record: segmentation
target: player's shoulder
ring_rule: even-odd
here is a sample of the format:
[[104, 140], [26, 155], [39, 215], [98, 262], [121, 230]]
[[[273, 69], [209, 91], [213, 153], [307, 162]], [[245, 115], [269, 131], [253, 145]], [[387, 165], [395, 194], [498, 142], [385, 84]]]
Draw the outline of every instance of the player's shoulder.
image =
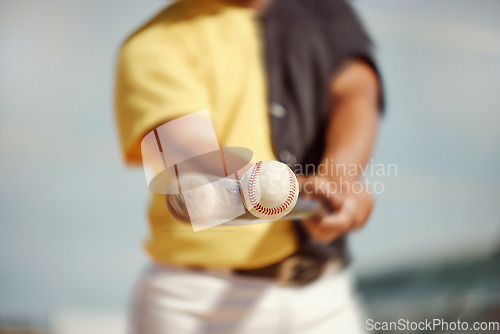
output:
[[135, 55], [151, 49], [164, 48], [168, 48], [171, 53], [184, 48], [189, 44], [189, 40], [193, 39], [196, 34], [195, 31], [200, 28], [197, 23], [202, 16], [200, 7], [193, 6], [190, 1], [177, 1], [160, 11], [126, 38], [122, 44], [119, 51], [121, 55]]
[[131, 34], [122, 44], [119, 51], [120, 55], [132, 55], [141, 54], [150, 50], [167, 49], [171, 52], [196, 49], [196, 40], [208, 26], [222, 26], [225, 30], [228, 25], [238, 23], [242, 18], [242, 13], [246, 11], [230, 6], [225, 5], [223, 2], [213, 1], [195, 1], [184, 0], [175, 2], [162, 10]]
[[120, 49], [120, 53], [125, 54], [133, 53], [137, 50], [140, 50], [149, 45], [155, 45], [172, 39], [172, 33], [175, 29], [174, 19], [177, 14], [176, 5], [173, 5], [165, 8], [151, 18], [128, 36], [121, 45]]
[[272, 6], [277, 13], [281, 14], [285, 13], [285, 15], [310, 16], [317, 19], [323, 18], [327, 18], [331, 19], [340, 16], [345, 15], [345, 13], [351, 11], [351, 7], [347, 0], [275, 0]]
[[338, 18], [344, 19], [352, 14], [353, 10], [348, 0], [312, 0], [307, 2], [309, 5], [310, 9], [317, 17], [329, 20], [334, 20]]

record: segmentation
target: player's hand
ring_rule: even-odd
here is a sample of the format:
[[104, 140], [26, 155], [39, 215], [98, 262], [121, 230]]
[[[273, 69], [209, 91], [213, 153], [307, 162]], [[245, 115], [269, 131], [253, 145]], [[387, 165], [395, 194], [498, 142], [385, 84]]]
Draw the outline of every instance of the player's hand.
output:
[[366, 223], [372, 211], [375, 201], [374, 197], [365, 188], [361, 189], [358, 184], [355, 188], [356, 192], [344, 182], [341, 190], [335, 183], [325, 177], [316, 176], [298, 179], [301, 186], [301, 195], [305, 198], [315, 198], [323, 203], [322, 208], [314, 215], [303, 220], [306, 228], [315, 241], [326, 242], [330, 242], [342, 235], [354, 230], [362, 228]]

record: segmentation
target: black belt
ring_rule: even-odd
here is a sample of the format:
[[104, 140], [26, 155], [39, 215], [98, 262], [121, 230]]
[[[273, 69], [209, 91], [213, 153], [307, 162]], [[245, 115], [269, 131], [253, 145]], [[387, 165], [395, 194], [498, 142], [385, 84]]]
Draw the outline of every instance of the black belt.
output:
[[345, 237], [341, 237], [328, 244], [321, 244], [313, 241], [305, 230], [300, 221], [294, 221], [294, 227], [298, 237], [299, 249], [292, 255], [276, 263], [262, 268], [246, 270], [232, 270], [235, 274], [243, 276], [265, 278], [274, 280], [283, 285], [290, 285], [301, 286], [309, 284], [319, 278], [329, 264], [334, 264], [340, 269], [345, 267], [348, 263], [349, 259], [346, 253]]
[[295, 254], [279, 262], [262, 268], [246, 270], [233, 270], [234, 273], [238, 275], [250, 277], [257, 277], [271, 279], [282, 285], [299, 286], [303, 286], [313, 282], [319, 278], [329, 264], [336, 263], [340, 269], [344, 266], [344, 261], [341, 259], [331, 260], [323, 259], [313, 256], [301, 254]]

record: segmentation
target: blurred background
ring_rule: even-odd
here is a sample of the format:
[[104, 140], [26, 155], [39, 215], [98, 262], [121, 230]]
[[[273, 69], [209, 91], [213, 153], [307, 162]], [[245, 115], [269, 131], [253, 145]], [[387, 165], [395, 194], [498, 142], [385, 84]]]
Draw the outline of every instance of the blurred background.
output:
[[[124, 38], [167, 3], [159, 0], [16, 1], [3, 0], [0, 4], [0, 333], [123, 333], [129, 291], [148, 259], [140, 246], [147, 233], [145, 210], [148, 194], [143, 170], [124, 168], [120, 155], [112, 108], [114, 66], [117, 49]], [[373, 163], [398, 164], [397, 175], [370, 178], [384, 183], [384, 192], [379, 196], [375, 213], [366, 228], [352, 237], [350, 245], [361, 288], [375, 321], [445, 317], [452, 320], [500, 319], [500, 20], [500, 2], [493, 0], [427, 0], [415, 1], [381, 0], [376, 2], [359, 0], [353, 3], [377, 46], [377, 54], [385, 84], [387, 107]]]

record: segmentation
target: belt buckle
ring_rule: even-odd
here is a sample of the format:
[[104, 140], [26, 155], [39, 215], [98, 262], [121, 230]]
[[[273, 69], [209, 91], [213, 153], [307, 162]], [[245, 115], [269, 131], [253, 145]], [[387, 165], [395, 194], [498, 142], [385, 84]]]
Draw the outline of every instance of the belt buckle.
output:
[[324, 263], [319, 259], [307, 256], [299, 255], [293, 255], [282, 262], [278, 268], [277, 281], [278, 284], [288, 286], [304, 286], [316, 280], [321, 275], [324, 268]]

